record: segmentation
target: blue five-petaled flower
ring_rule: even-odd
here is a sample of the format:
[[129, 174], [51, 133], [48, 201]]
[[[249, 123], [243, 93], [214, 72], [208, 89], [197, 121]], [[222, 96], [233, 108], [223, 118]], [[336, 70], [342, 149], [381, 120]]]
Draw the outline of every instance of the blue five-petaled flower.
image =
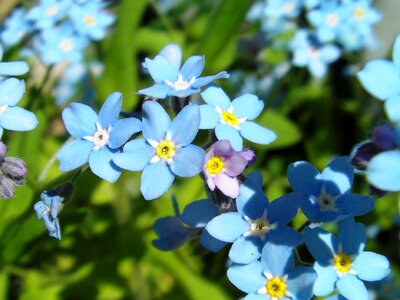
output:
[[94, 174], [110, 182], [115, 182], [119, 177], [121, 173], [121, 169], [112, 162], [112, 158], [116, 153], [120, 152], [119, 148], [134, 134], [141, 130], [141, 122], [135, 118], [129, 118], [118, 120], [121, 108], [122, 100], [122, 96], [120, 92], [115, 92], [108, 97], [102, 107], [98, 116], [89, 106], [78, 103], [73, 103], [63, 111], [62, 115], [67, 131], [76, 139], [61, 148], [57, 155], [60, 162], [60, 171], [69, 171], [79, 167], [88, 162], [90, 168]]
[[141, 184], [140, 189], [145, 199], [150, 200], [159, 197], [166, 192], [171, 185], [176, 175], [183, 177], [190, 177], [196, 175], [202, 170], [205, 153], [200, 147], [191, 144], [199, 130], [200, 114], [198, 105], [192, 104], [184, 107], [180, 113], [176, 116], [172, 122], [168, 114], [159, 103], [152, 101], [146, 101], [143, 105], [143, 115], [142, 126], [143, 138], [134, 140], [129, 142], [124, 146], [123, 153], [115, 155], [113, 159], [114, 163], [121, 168], [133, 171], [138, 171], [143, 170], [141, 177]]
[[243, 137], [252, 142], [263, 144], [268, 144], [272, 142], [276, 139], [276, 134], [272, 131], [257, 124], [251, 121], [259, 115], [263, 109], [264, 105], [263, 101], [259, 99], [255, 95], [249, 94], [242, 95], [231, 102], [229, 98], [221, 88], [215, 85], [210, 85], [206, 90], [200, 93], [206, 104], [200, 106], [201, 119], [200, 126], [201, 129], [211, 129], [215, 128], [215, 133], [218, 140], [229, 140], [231, 144], [236, 151], [241, 151], [243, 147]]

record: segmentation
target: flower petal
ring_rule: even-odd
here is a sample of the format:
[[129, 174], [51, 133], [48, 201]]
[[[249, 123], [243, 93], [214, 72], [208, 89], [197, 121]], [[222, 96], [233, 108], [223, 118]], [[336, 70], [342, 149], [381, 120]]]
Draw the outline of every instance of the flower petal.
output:
[[0, 105], [3, 105], [14, 106], [19, 102], [23, 95], [25, 91], [25, 84], [23, 80], [19, 80], [15, 78], [9, 78], [11, 79], [7, 79], [0, 84]]
[[166, 80], [168, 80], [172, 82], [175, 82], [178, 76], [178, 72], [172, 64], [168, 61], [166, 57], [161, 55], [157, 55], [154, 59], [150, 59], [146, 58], [145, 63], [150, 74], [153, 79], [156, 83], [162, 82]]
[[241, 217], [241, 215], [235, 212], [228, 212], [215, 217], [207, 224], [206, 228], [209, 233], [214, 237], [222, 241], [231, 243], [233, 242], [246, 231], [247, 231], [249, 226], [247, 222]]
[[277, 137], [275, 133], [271, 130], [261, 126], [253, 122], [247, 121], [239, 125], [241, 129], [240, 132], [243, 137], [252, 142], [265, 145], [270, 143], [274, 141]]
[[388, 259], [384, 256], [371, 252], [362, 252], [355, 260], [352, 265], [354, 269], [357, 273], [357, 277], [363, 280], [370, 281], [377, 281], [382, 279], [390, 273], [390, 268]]
[[240, 118], [245, 118], [249, 120], [251, 120], [257, 117], [262, 111], [264, 107], [264, 102], [257, 97], [256, 95], [250, 94], [245, 94], [237, 98], [232, 101], [233, 110], [235, 115]]
[[237, 130], [231, 126], [229, 125], [218, 123], [215, 128], [215, 133], [219, 141], [220, 140], [228, 140], [236, 151], [241, 151], [243, 148], [243, 140], [241, 136]]
[[229, 268], [227, 272], [228, 279], [239, 289], [244, 292], [249, 293], [253, 293], [257, 292], [260, 288], [264, 286], [266, 282], [266, 278], [263, 274], [263, 266], [259, 261], [255, 261], [250, 264], [244, 265], [234, 265]]
[[320, 173], [314, 166], [309, 163], [305, 161], [299, 161], [289, 165], [288, 170], [288, 180], [291, 186], [294, 191], [303, 195], [314, 195], [316, 196], [320, 194], [321, 188]]
[[141, 129], [141, 123], [138, 119], [134, 118], [128, 118], [124, 119], [118, 120], [112, 128], [111, 135], [110, 133], [109, 147], [114, 149], [117, 148], [121, 147], [132, 135], [140, 131]]
[[204, 104], [205, 105], [200, 105], [200, 123], [199, 128], [202, 129], [211, 129], [215, 127], [220, 118], [220, 117], [216, 110], [215, 111], [215, 106]]
[[188, 58], [183, 65], [180, 71], [180, 73], [185, 81], [190, 81], [193, 77], [195, 78], [199, 77], [204, 67], [204, 56], [195, 55]]
[[370, 161], [367, 168], [367, 176], [368, 182], [377, 188], [381, 190], [388, 191], [400, 191], [400, 168], [393, 166], [398, 166], [400, 163], [400, 150], [392, 150], [383, 152], [373, 157]]
[[313, 286], [317, 276], [315, 272], [312, 268], [302, 267], [298, 267], [292, 271], [289, 275], [287, 281], [288, 289], [291, 293], [295, 295], [295, 299], [311, 299], [313, 295]]
[[349, 157], [345, 156], [335, 158], [332, 162], [331, 161], [328, 165], [323, 171], [321, 175], [321, 178], [326, 189], [326, 192], [331, 195], [335, 195], [347, 193], [350, 189], [353, 183], [354, 174], [354, 170], [350, 162]]
[[22, 75], [28, 72], [29, 71], [29, 67], [27, 63], [23, 62], [1, 62], [0, 65], [0, 76], [17, 76]]
[[290, 193], [285, 195], [278, 198], [270, 203], [269, 212], [269, 221], [272, 223], [278, 222], [281, 224], [286, 224], [294, 218], [297, 213], [302, 199], [299, 194], [295, 193]]
[[174, 144], [185, 146], [191, 143], [194, 139], [199, 129], [200, 119], [200, 110], [198, 105], [192, 104], [184, 107], [180, 113], [174, 118], [169, 128], [169, 132], [171, 133], [172, 140], [176, 143]]
[[81, 138], [85, 136], [92, 136], [96, 131], [96, 123], [98, 118], [96, 113], [89, 106], [79, 103], [71, 103], [69, 107], [64, 109], [62, 116], [65, 126], [68, 132], [73, 136], [77, 138]]
[[326, 266], [331, 264], [330, 262], [336, 252], [337, 246], [337, 241], [335, 236], [319, 227], [312, 228], [306, 227], [304, 231], [304, 237], [305, 243], [308, 249], [312, 255], [321, 265]]
[[171, 87], [165, 83], [164, 82], [160, 82], [160, 83], [155, 84], [152, 86], [144, 89], [140, 89], [137, 93], [151, 97], [162, 99], [165, 99], [171, 89]]
[[347, 255], [355, 255], [360, 253], [364, 249], [366, 242], [366, 231], [365, 226], [361, 223], [355, 223], [353, 218], [349, 217], [341, 222], [339, 226], [337, 238], [339, 244]]
[[400, 94], [398, 95], [396, 95], [389, 97], [387, 101], [385, 101], [384, 107], [387, 115], [390, 120], [394, 122], [399, 122], [400, 120]]
[[290, 272], [294, 267], [294, 261], [292, 251], [292, 249], [286, 246], [282, 245], [277, 245], [272, 242], [267, 242], [262, 250], [261, 263], [263, 264], [265, 271], [273, 276], [277, 276], [282, 277]]
[[257, 260], [261, 255], [261, 251], [263, 244], [258, 237], [245, 237], [241, 236], [233, 243], [229, 252], [229, 257], [234, 263], [247, 264]]
[[203, 199], [190, 203], [185, 207], [181, 216], [181, 220], [186, 224], [191, 227], [198, 228], [205, 227], [209, 221], [218, 215], [218, 210], [215, 204], [209, 199]]
[[108, 96], [108, 97], [101, 108], [98, 116], [98, 120], [101, 125], [103, 129], [105, 129], [112, 125], [113, 125], [117, 122], [121, 108], [122, 102], [122, 94], [118, 92], [115, 92]]
[[196, 175], [201, 172], [203, 166], [204, 158], [205, 154], [203, 149], [197, 146], [193, 145], [189, 145], [182, 148], [177, 151], [175, 155], [171, 164], [171, 171], [176, 175], [183, 177], [191, 177]]
[[[248, 162], [247, 161], [242, 155], [238, 153], [234, 153], [233, 155], [224, 161], [224, 165], [225, 173], [232, 177], [242, 174], [246, 167]], [[214, 155], [218, 156], [217, 151], [214, 151], [217, 153]], [[228, 143], [229, 145], [230, 147], [230, 143]]]
[[111, 151], [107, 146], [105, 146], [97, 150], [92, 151], [89, 156], [89, 165], [92, 172], [101, 178], [109, 182], [113, 183], [119, 178], [121, 174], [121, 170], [112, 160], [113, 156], [115, 155], [115, 151]]
[[230, 76], [226, 71], [222, 71], [215, 75], [202, 77], [197, 78], [193, 84], [192, 85], [193, 87], [198, 88], [204, 86], [217, 79], [224, 78], [229, 78]]
[[38, 121], [36, 117], [33, 113], [18, 106], [12, 107], [7, 107], [5, 111], [0, 115], [0, 126], [5, 129], [17, 131], [28, 131], [37, 127]]
[[65, 145], [61, 148], [57, 154], [57, 158], [60, 162], [59, 169], [64, 172], [72, 170], [81, 166], [87, 162], [89, 158], [89, 154], [92, 150], [94, 144], [85, 140], [73, 140], [73, 141]]
[[153, 101], [145, 101], [143, 104], [143, 111], [142, 128], [143, 136], [147, 139], [151, 139], [157, 141], [163, 140], [170, 125], [171, 120], [169, 116], [162, 106], [158, 103]]
[[151, 200], [159, 197], [165, 193], [169, 188], [172, 184], [175, 177], [171, 172], [166, 164], [167, 163], [160, 162], [148, 165], [144, 168], [141, 177], [141, 184], [140, 189], [144, 198], [147, 200]]
[[343, 214], [346, 214], [354, 216], [358, 216], [366, 214], [371, 211], [372, 211], [375, 205], [374, 201], [371, 197], [357, 194], [346, 194], [336, 199], [336, 206], [341, 210]]
[[344, 276], [337, 281], [337, 287], [339, 291], [346, 299], [351, 300], [369, 299], [368, 291], [367, 290], [363, 282], [353, 275], [346, 275], [348, 276]]
[[338, 276], [335, 268], [331, 265], [323, 266], [321, 265], [317, 262], [315, 262], [314, 267], [314, 269], [317, 273], [317, 278], [316, 278], [314, 286], [313, 291], [316, 296], [325, 296], [331, 293], [335, 288], [335, 284], [338, 278]]
[[222, 88], [214, 84], [210, 84], [201, 94], [202, 97], [207, 104], [215, 106], [219, 106], [223, 111], [226, 111], [231, 104], [231, 102], [229, 98], [226, 94], [222, 89]]
[[139, 171], [143, 170], [145, 166], [149, 163], [150, 160], [155, 154], [153, 147], [146, 143], [145, 139], [137, 139], [127, 143], [124, 147], [123, 152], [115, 154], [113, 158], [114, 163], [121, 168], [133, 171]]
[[236, 198], [240, 195], [239, 183], [236, 177], [233, 177], [233, 178], [229, 176], [224, 173], [221, 173], [216, 175], [213, 179], [215, 184], [222, 193], [232, 198]]
[[210, 235], [206, 229], [204, 229], [200, 237], [200, 244], [207, 249], [215, 253], [220, 251], [223, 247], [227, 245], [227, 243], [219, 240]]

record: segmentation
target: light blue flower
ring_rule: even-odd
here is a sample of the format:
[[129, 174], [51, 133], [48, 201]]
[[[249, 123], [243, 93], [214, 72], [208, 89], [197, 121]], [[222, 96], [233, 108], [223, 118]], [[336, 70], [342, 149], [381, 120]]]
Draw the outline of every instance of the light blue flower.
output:
[[396, 150], [385, 151], [378, 154], [371, 159], [368, 163], [366, 173], [368, 182], [375, 187], [381, 190], [386, 191], [400, 191], [400, 171], [398, 167], [400, 162], [400, 149], [394, 149]]
[[98, 1], [89, 1], [80, 5], [72, 5], [68, 13], [73, 24], [75, 29], [81, 34], [86, 35], [90, 38], [94, 40], [99, 40], [103, 39], [106, 35], [106, 31], [109, 26], [115, 21], [115, 17], [111, 14], [105, 10], [106, 3]]
[[266, 18], [282, 18], [280, 17], [287, 18], [293, 18], [297, 17], [300, 13], [301, 10], [302, 0], [268, 0], [264, 9], [264, 13]]
[[351, 300], [369, 299], [367, 289], [362, 281], [377, 281], [383, 278], [390, 272], [388, 260], [383, 256], [372, 252], [364, 251], [366, 236], [366, 231], [363, 224], [354, 222], [353, 218], [348, 218], [339, 224], [338, 234], [337, 237], [319, 227], [305, 229], [304, 237], [307, 248], [316, 260], [314, 268], [318, 276], [314, 285], [314, 294], [317, 296], [325, 296], [331, 293], [337, 288], [346, 299]]
[[71, 4], [71, 0], [40, 0], [39, 4], [34, 6], [28, 11], [26, 16], [27, 20], [33, 22], [36, 29], [41, 29], [48, 28], [53, 26], [60, 20], [65, 17]]
[[143, 170], [141, 177], [141, 184], [140, 189], [145, 199], [148, 200], [154, 199], [159, 197], [167, 191], [174, 181], [175, 175], [183, 177], [191, 177], [196, 175], [202, 170], [204, 157], [204, 150], [197, 146], [191, 144], [198, 132], [200, 120], [199, 106], [193, 104], [184, 107], [180, 113], [176, 116], [172, 123], [168, 114], [159, 103], [152, 101], [146, 101], [143, 105], [143, 138], [128, 142], [123, 149], [123, 153], [115, 155], [113, 161], [119, 167], [133, 171], [139, 171]]
[[248, 294], [243, 300], [287, 300], [291, 299], [306, 300], [311, 300], [313, 284], [316, 278], [316, 274], [312, 268], [306, 267], [299, 267], [295, 268], [292, 251], [289, 247], [268, 242], [264, 247], [262, 251], [261, 261], [255, 261], [246, 265], [238, 265], [234, 264], [228, 269], [227, 274], [229, 280], [240, 290]]
[[49, 236], [53, 237], [57, 239], [61, 240], [61, 235], [59, 221], [57, 217], [63, 205], [63, 201], [61, 197], [53, 190], [42, 192], [41, 197], [41, 201], [35, 203], [34, 208], [37, 218], [43, 220], [45, 226], [48, 231]]
[[357, 73], [358, 78], [365, 89], [374, 96], [380, 100], [385, 100], [385, 109], [388, 116], [392, 121], [400, 122], [400, 35], [396, 39], [393, 50], [393, 62], [385, 59], [378, 59], [368, 62], [361, 71]]
[[[139, 90], [138, 93], [152, 97], [163, 99], [172, 96], [183, 98], [199, 92], [201, 87], [218, 78], [229, 78], [229, 74], [224, 71], [212, 76], [199, 77], [204, 67], [204, 56], [195, 55], [188, 58], [180, 69], [180, 59], [181, 55], [175, 54], [171, 60], [164, 49], [164, 52], [158, 55], [153, 59], [146, 58], [144, 65], [155, 82], [155, 84], [151, 87]], [[181, 52], [179, 47], [178, 53]]]
[[323, 222], [340, 220], [349, 216], [357, 216], [366, 214], [374, 208], [374, 202], [370, 197], [357, 194], [349, 193], [353, 183], [354, 174], [354, 170], [348, 157], [342, 156], [335, 159], [320, 173], [314, 166], [307, 162], [303, 161], [298, 161], [288, 166], [288, 179], [290, 184], [294, 191], [302, 196], [303, 200], [300, 207], [308, 219], [314, 222]]
[[[23, 80], [19, 80], [15, 78], [10, 78], [0, 82], [0, 139], [4, 129], [16, 131], [28, 131], [34, 129], [38, 123], [37, 119], [33, 113], [24, 109], [20, 107], [16, 106], [22, 97], [25, 91], [25, 84]], [[0, 63], [0, 72], [2, 71], [1, 68], [3, 63]], [[8, 73], [13, 70], [6, 70], [7, 74]], [[13, 63], [10, 63], [12, 67]]]
[[262, 144], [268, 144], [272, 142], [276, 139], [276, 134], [272, 131], [257, 124], [251, 121], [257, 117], [262, 111], [265, 103], [252, 94], [245, 94], [235, 99], [231, 102], [229, 98], [221, 88], [215, 85], [210, 85], [206, 90], [200, 93], [206, 104], [200, 106], [201, 119], [200, 126], [201, 129], [211, 129], [215, 128], [215, 133], [218, 140], [229, 140], [231, 144], [236, 151], [241, 151], [243, 147], [243, 138], [255, 143]]
[[[15, 62], [0, 62], [0, 77], [0, 81], [5, 79], [1, 77], [10, 76], [15, 76], [22, 75], [28, 72], [29, 71], [29, 67], [27, 63], [21, 61], [19, 61]], [[0, 45], [0, 61], [3, 57], [3, 48], [1, 44]]]
[[1, 41], [4, 45], [9, 47], [14, 45], [20, 42], [24, 38], [26, 34], [32, 31], [32, 23], [26, 19], [26, 11], [22, 8], [18, 8], [13, 10], [12, 14], [4, 21], [4, 27], [1, 32], [0, 37], [1, 37]]
[[302, 241], [301, 234], [286, 225], [296, 215], [301, 199], [299, 195], [292, 193], [283, 196], [270, 203], [261, 188], [251, 180], [247, 179], [240, 187], [240, 195], [236, 200], [237, 212], [229, 212], [218, 215], [207, 224], [206, 229], [210, 235], [219, 240], [228, 243], [233, 243], [229, 253], [230, 258], [234, 263], [247, 264], [259, 259], [262, 249], [266, 242], [270, 240], [278, 244], [294, 247], [298, 246]]
[[80, 103], [73, 103], [63, 111], [62, 115], [67, 131], [76, 139], [61, 148], [56, 156], [60, 162], [60, 171], [69, 171], [77, 168], [89, 161], [89, 166], [93, 173], [105, 180], [111, 182], [115, 182], [119, 177], [121, 173], [121, 169], [112, 162], [113, 157], [120, 152], [119, 148], [134, 134], [141, 130], [141, 122], [135, 118], [129, 118], [118, 120], [122, 101], [122, 95], [118, 91], [110, 95], [104, 103], [98, 115], [88, 106]]
[[340, 50], [337, 46], [333, 45], [327, 45], [321, 44], [316, 35], [313, 33], [306, 30], [299, 30], [296, 34], [291, 43], [290, 47], [293, 52], [293, 57], [292, 61], [293, 65], [300, 67], [307, 67], [310, 73], [314, 76], [318, 78], [325, 76], [328, 70], [328, 65], [338, 59], [340, 55]]

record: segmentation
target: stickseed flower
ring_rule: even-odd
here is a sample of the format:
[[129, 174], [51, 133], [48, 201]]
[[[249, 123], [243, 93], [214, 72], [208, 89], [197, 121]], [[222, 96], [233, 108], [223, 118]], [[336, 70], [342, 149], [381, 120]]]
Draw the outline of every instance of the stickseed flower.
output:
[[89, 161], [89, 166], [93, 173], [105, 180], [111, 182], [115, 182], [119, 177], [121, 173], [121, 169], [112, 162], [113, 156], [121, 151], [119, 149], [134, 133], [141, 131], [141, 122], [135, 118], [129, 118], [118, 120], [122, 102], [122, 95], [118, 92], [114, 92], [108, 97], [100, 110], [98, 116], [89, 106], [78, 103], [73, 103], [63, 111], [62, 115], [67, 131], [76, 139], [61, 148], [56, 156], [60, 162], [60, 171], [69, 171], [77, 168]]
[[314, 268], [318, 275], [314, 287], [314, 294], [317, 296], [325, 296], [329, 294], [336, 288], [348, 300], [368, 299], [368, 293], [362, 281], [377, 281], [383, 278], [390, 272], [388, 260], [384, 256], [371, 252], [364, 251], [366, 236], [366, 230], [363, 224], [354, 222], [354, 218], [350, 217], [340, 223], [337, 237], [319, 227], [311, 228], [307, 227], [304, 233], [304, 237], [306, 245], [312, 255], [316, 260]]
[[121, 168], [133, 171], [138, 171], [143, 170], [141, 177], [141, 185], [140, 189], [145, 199], [148, 200], [154, 199], [159, 197], [167, 191], [171, 185], [176, 175], [184, 177], [191, 177], [196, 175], [201, 171], [204, 158], [204, 150], [196, 146], [191, 144], [198, 132], [200, 119], [199, 106], [192, 104], [184, 107], [172, 122], [168, 114], [159, 103], [152, 101], [147, 101], [143, 103], [143, 127], [142, 125], [143, 138], [128, 142], [123, 149], [123, 153], [118, 154], [113, 158], [113, 162]]
[[212, 145], [205, 157], [205, 163], [203, 167], [203, 171], [205, 176], [208, 187], [213, 191], [217, 187], [223, 193], [231, 198], [235, 198], [239, 196], [239, 183], [237, 176], [241, 174], [250, 162], [255, 159], [255, 155], [251, 150], [247, 150], [238, 152], [233, 149], [229, 141], [224, 140], [218, 141]]

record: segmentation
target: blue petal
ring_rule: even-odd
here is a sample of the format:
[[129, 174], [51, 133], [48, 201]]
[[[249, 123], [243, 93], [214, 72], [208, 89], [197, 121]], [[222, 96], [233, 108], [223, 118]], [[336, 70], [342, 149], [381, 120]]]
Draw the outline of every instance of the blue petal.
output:
[[238, 198], [236, 198], [236, 202], [237, 210], [241, 215], [245, 215], [250, 218], [254, 220], [261, 217], [266, 209], [268, 210], [269, 204], [268, 200], [262, 188], [252, 181], [247, 179], [245, 182], [240, 185], [240, 193]]
[[109, 146], [114, 149], [117, 148], [121, 147], [132, 135], [140, 131], [141, 129], [141, 123], [138, 119], [134, 118], [125, 118], [127, 119], [122, 119], [117, 121], [113, 127], [110, 135]]
[[105, 146], [97, 150], [92, 151], [89, 156], [89, 165], [92, 172], [101, 178], [109, 182], [113, 183], [119, 178], [121, 174], [121, 170], [112, 160], [115, 153], [110, 150], [107, 146]]
[[1, 82], [0, 87], [0, 105], [3, 105], [14, 106], [19, 102], [23, 95], [25, 91], [25, 84], [23, 80], [19, 80], [15, 78], [11, 78], [2, 82], [0, 81]]
[[116, 123], [119, 117], [120, 109], [121, 111], [122, 99], [122, 94], [118, 92], [115, 92], [108, 96], [100, 110], [98, 117], [99, 122], [104, 129]]
[[304, 231], [304, 237], [305, 243], [308, 249], [312, 255], [321, 265], [326, 266], [331, 264], [331, 260], [334, 256], [336, 252], [337, 246], [337, 242], [335, 236], [319, 227], [313, 228], [306, 227]]
[[205, 227], [209, 221], [219, 214], [218, 210], [215, 204], [209, 199], [204, 199], [190, 203], [185, 207], [181, 216], [181, 220], [186, 224], [191, 227], [198, 228]]
[[228, 140], [236, 151], [241, 151], [243, 148], [243, 140], [241, 136], [238, 131], [231, 126], [225, 124], [217, 123], [216, 127], [215, 128], [215, 133], [219, 141], [220, 140]]
[[317, 273], [317, 277], [314, 286], [313, 291], [316, 296], [325, 296], [331, 293], [335, 288], [335, 284], [338, 278], [336, 268], [331, 265], [326, 266], [322, 266], [317, 262], [315, 262], [314, 267], [314, 268]]
[[277, 137], [275, 133], [271, 130], [261, 126], [253, 122], [247, 121], [240, 124], [240, 133], [243, 137], [252, 142], [265, 145], [270, 143], [274, 141]]
[[290, 272], [294, 267], [294, 261], [292, 251], [292, 249], [286, 246], [277, 245], [272, 242], [267, 242], [262, 250], [261, 262], [265, 269], [265, 271], [273, 276], [277, 276], [282, 277]]
[[151, 139], [157, 141], [163, 140], [170, 125], [171, 120], [169, 116], [162, 106], [158, 103], [153, 101], [145, 101], [143, 104], [143, 111], [142, 128], [143, 136], [147, 139]]
[[144, 168], [141, 177], [141, 184], [140, 189], [144, 198], [147, 200], [151, 200], [159, 197], [165, 193], [169, 188], [172, 184], [175, 177], [171, 172], [166, 164], [167, 163], [160, 162], [148, 165]]
[[73, 136], [77, 138], [81, 138], [85, 136], [92, 136], [96, 131], [96, 127], [95, 122], [96, 124], [98, 118], [96, 113], [89, 106], [79, 103], [71, 103], [70, 107], [64, 109], [62, 116], [65, 126], [68, 132]]
[[158, 83], [150, 87], [143, 89], [140, 90], [136, 93], [140, 94], [145, 95], [152, 97], [161, 99], [165, 99], [167, 96], [169, 91], [172, 90], [170, 86], [163, 82], [159, 83]]
[[400, 81], [399, 68], [400, 67], [389, 61], [381, 59], [377, 59], [367, 63], [363, 70], [359, 71], [357, 75], [362, 84], [366, 90], [379, 99], [384, 100], [396, 94], [400, 93]]
[[316, 196], [320, 194], [321, 188], [320, 174], [318, 170], [314, 166], [309, 163], [305, 161], [299, 161], [289, 165], [288, 170], [288, 180], [291, 186], [294, 191], [303, 195], [312, 195]]
[[343, 194], [349, 191], [352, 185], [354, 176], [354, 170], [350, 162], [349, 157], [342, 156], [336, 158], [326, 167], [322, 173], [321, 178], [328, 194], [333, 195]]
[[241, 236], [233, 243], [229, 252], [229, 257], [234, 263], [247, 264], [257, 260], [261, 255], [261, 251], [263, 244], [258, 237], [245, 237]]
[[312, 196], [303, 196], [303, 200], [301, 203], [300, 207], [303, 212], [310, 221], [317, 222], [322, 221], [320, 220], [321, 214], [320, 208], [319, 206]]
[[270, 241], [275, 243], [276, 244], [281, 245], [288, 246], [292, 248], [296, 248], [298, 246], [302, 243], [303, 243], [303, 239], [302, 235], [291, 227], [290, 227], [286, 225], [278, 225], [273, 229], [268, 232], [266, 236]]
[[[264, 295], [266, 294], [258, 294], [252, 293], [254, 294], [248, 294], [245, 298], [244, 296], [243, 300], [271, 300], [270, 296], [268, 294]], [[286, 300], [286, 297], [285, 297], [283, 298], [282, 299], [282, 300]]]
[[241, 235], [248, 230], [249, 226], [247, 222], [241, 217], [241, 215], [235, 212], [228, 212], [215, 217], [207, 224], [206, 228], [209, 233], [214, 237], [222, 241], [231, 243], [235, 241]]
[[175, 82], [178, 76], [178, 72], [172, 64], [168, 61], [166, 57], [159, 55], [158, 55], [153, 59], [147, 59], [146, 58], [145, 63], [150, 74], [153, 79], [156, 83], [163, 82], [164, 80], [168, 80], [172, 82]]
[[188, 239], [189, 235], [187, 230], [178, 217], [165, 217], [157, 220], [154, 225], [154, 230], [159, 237], [160, 238], [151, 242], [157, 248], [164, 251], [173, 250], [178, 248], [184, 244]]
[[227, 243], [219, 240], [210, 235], [206, 229], [204, 229], [200, 237], [200, 244], [207, 249], [215, 253], [220, 251]]
[[375, 203], [371, 197], [357, 194], [347, 194], [340, 197], [336, 200], [336, 207], [340, 209], [342, 213], [354, 216], [358, 216], [366, 214], [374, 209]]
[[315, 272], [312, 268], [300, 267], [293, 270], [288, 276], [287, 282], [288, 286], [288, 290], [295, 296], [295, 299], [311, 299], [313, 295], [313, 286], [317, 276]]
[[211, 129], [215, 127], [218, 122], [220, 118], [220, 117], [216, 110], [215, 111], [215, 106], [214, 106], [206, 104], [204, 105], [200, 105], [200, 123], [199, 128], [202, 129]]
[[355, 223], [353, 218], [351, 217], [342, 221], [339, 225], [338, 233], [337, 237], [339, 245], [341, 245], [343, 252], [349, 255], [353, 255], [358, 254], [364, 249], [366, 241], [366, 231], [365, 226], [361, 223]]
[[211, 82], [217, 79], [224, 78], [229, 78], [230, 76], [226, 71], [222, 71], [215, 75], [202, 77], [197, 78], [193, 84], [192, 85], [193, 87], [198, 88], [199, 88], [210, 83]]
[[392, 150], [383, 152], [373, 157], [370, 161], [368, 165], [367, 172], [367, 176], [368, 182], [377, 188], [386, 191], [400, 191], [400, 168], [394, 166], [400, 165], [400, 150]]
[[118, 153], [114, 155], [113, 160], [115, 164], [121, 168], [133, 171], [139, 171], [143, 170], [145, 166], [149, 163], [150, 159], [155, 155], [154, 148], [147, 143], [146, 143], [145, 139], [137, 139], [127, 143], [124, 147], [122, 153]]
[[81, 166], [87, 162], [89, 158], [89, 154], [93, 147], [93, 143], [85, 140], [73, 140], [73, 141], [65, 145], [61, 148], [57, 154], [57, 157], [60, 162], [60, 167], [58, 168], [62, 171], [68, 171], [72, 170]]
[[218, 86], [214, 84], [210, 84], [201, 94], [202, 97], [207, 104], [215, 106], [218, 105], [224, 112], [228, 109], [231, 104], [231, 102], [229, 98], [223, 90]]
[[203, 149], [197, 146], [193, 145], [189, 145], [178, 150], [173, 158], [171, 165], [171, 171], [176, 175], [183, 177], [191, 177], [196, 175], [201, 172], [203, 165], [205, 153]]
[[255, 261], [250, 264], [244, 265], [234, 265], [229, 268], [227, 272], [228, 279], [239, 289], [244, 292], [249, 293], [255, 293], [266, 284], [266, 279], [263, 273], [263, 266], [259, 261]]
[[240, 118], [246, 118], [249, 120], [251, 120], [257, 117], [262, 111], [264, 107], [264, 103], [262, 100], [258, 99], [258, 97], [252, 94], [246, 94], [237, 98], [232, 101], [233, 110], [235, 115]]
[[27, 63], [23, 62], [1, 62], [0, 65], [0, 76], [17, 76], [22, 75], [28, 72], [29, 71], [29, 67]]
[[199, 129], [200, 119], [200, 110], [198, 105], [192, 104], [184, 107], [180, 113], [174, 118], [170, 126], [169, 131], [171, 134], [172, 140], [176, 143], [174, 144], [185, 146], [191, 143], [194, 139]]
[[357, 273], [357, 277], [363, 280], [370, 281], [377, 281], [382, 279], [390, 273], [390, 267], [388, 259], [385, 256], [371, 252], [362, 252], [355, 260], [352, 265], [352, 266]]
[[7, 107], [5, 111], [0, 115], [0, 126], [5, 129], [17, 131], [26, 131], [34, 129], [38, 125], [38, 121], [35, 115], [31, 112], [19, 107], [16, 106], [12, 107]]
[[302, 199], [300, 195], [295, 193], [289, 193], [271, 202], [269, 209], [269, 221], [272, 223], [278, 222], [282, 224], [286, 224], [293, 219], [296, 214], [298, 210]]
[[399, 122], [400, 120], [400, 95], [395, 95], [390, 97], [389, 97], [387, 101], [385, 101], [384, 107], [387, 115], [390, 120], [394, 122]]
[[190, 88], [183, 90], [176, 90], [173, 88], [172, 87], [168, 93], [168, 96], [175, 96], [181, 98], [185, 98], [193, 94], [199, 93], [200, 91], [200, 89], [198, 88], [190, 87]]
[[353, 275], [346, 275], [348, 276], [344, 276], [338, 280], [336, 285], [339, 291], [346, 299], [351, 300], [369, 299], [368, 291], [367, 290], [365, 286], [361, 280], [357, 279], [357, 277]]
[[185, 81], [190, 81], [193, 77], [195, 78], [199, 77], [204, 67], [204, 56], [195, 55], [188, 58], [183, 65], [180, 71], [180, 73]]

